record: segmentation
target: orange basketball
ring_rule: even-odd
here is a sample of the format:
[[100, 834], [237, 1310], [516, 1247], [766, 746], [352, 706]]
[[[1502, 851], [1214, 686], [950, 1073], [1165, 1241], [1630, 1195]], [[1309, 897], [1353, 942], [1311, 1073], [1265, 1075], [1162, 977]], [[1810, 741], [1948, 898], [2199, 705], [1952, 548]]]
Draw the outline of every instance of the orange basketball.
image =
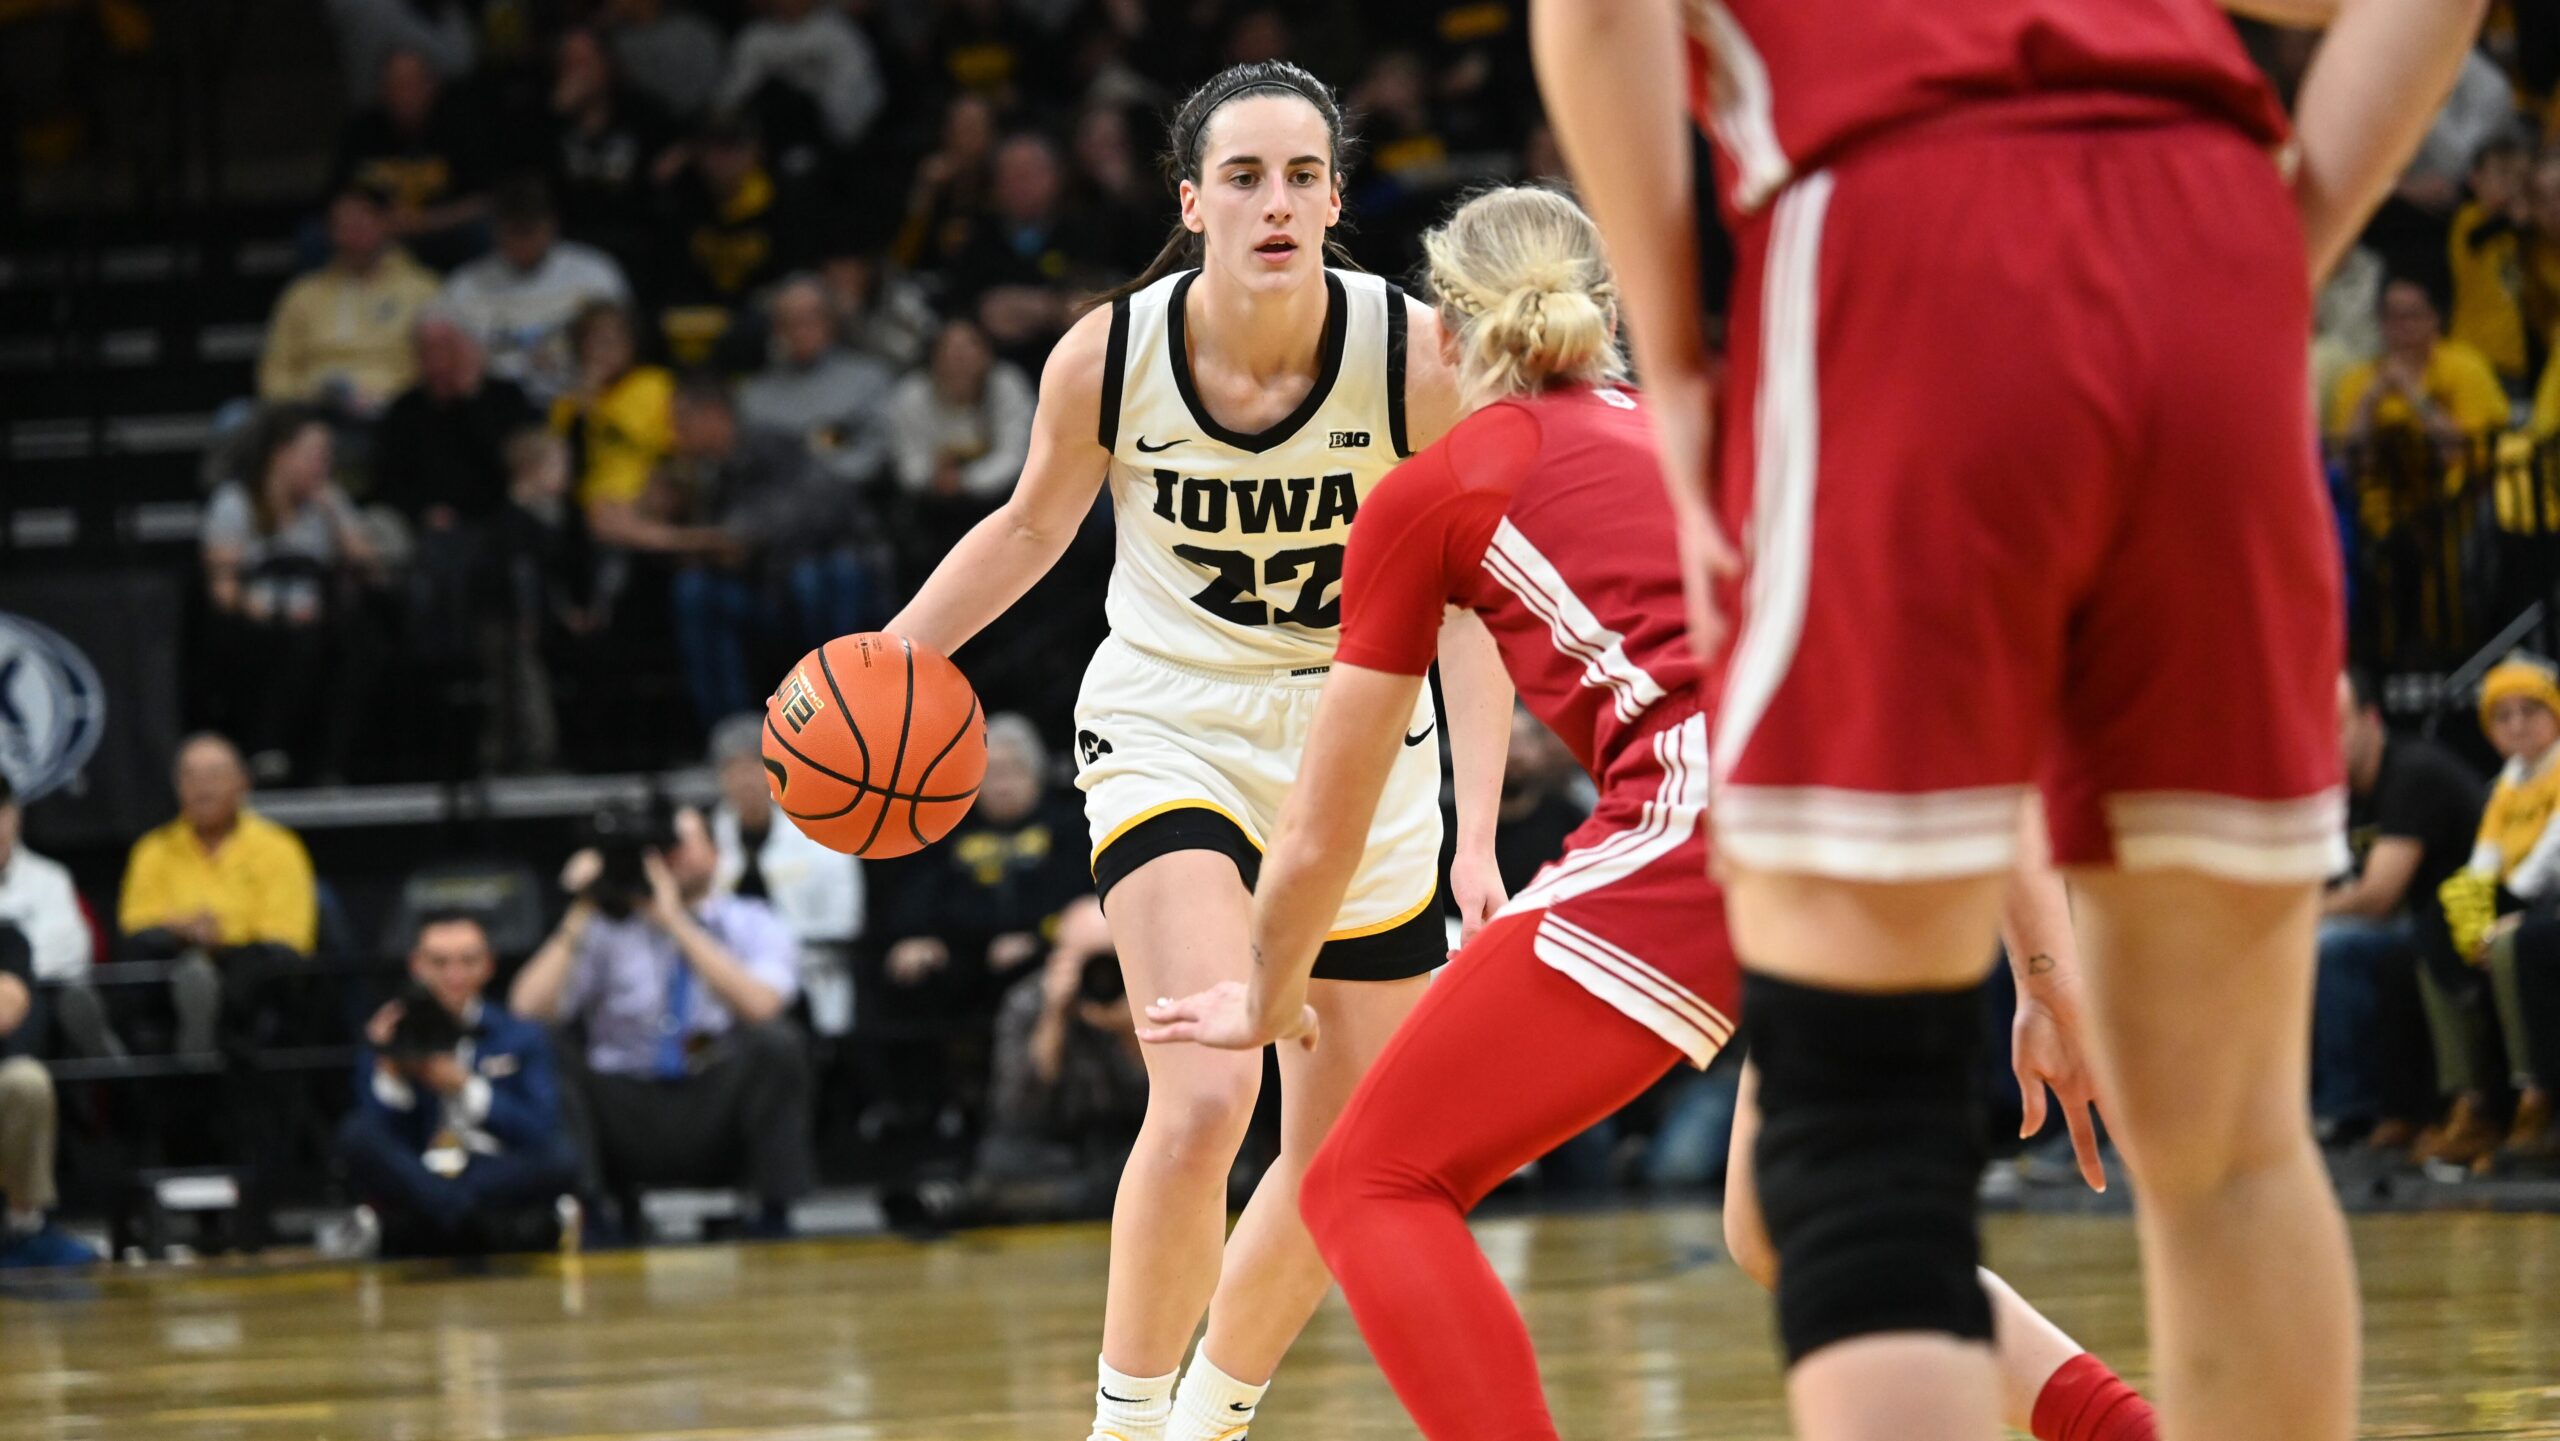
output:
[[794, 665], [768, 701], [762, 748], [770, 795], [802, 831], [832, 850], [881, 859], [909, 854], [942, 837], [966, 815], [979, 789], [987, 760], [983, 717], [973, 689], [954, 663], [929, 648], [890, 633], [864, 633], [832, 639]]

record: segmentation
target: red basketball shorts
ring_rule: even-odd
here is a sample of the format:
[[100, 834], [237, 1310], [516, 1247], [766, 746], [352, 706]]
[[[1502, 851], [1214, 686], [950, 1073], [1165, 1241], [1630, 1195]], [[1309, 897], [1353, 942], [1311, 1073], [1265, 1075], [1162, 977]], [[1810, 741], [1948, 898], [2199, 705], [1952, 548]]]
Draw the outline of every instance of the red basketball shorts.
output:
[[2200, 121], [2147, 127], [1943, 130], [1880, 141], [1794, 183], [1741, 237], [1730, 372], [1716, 465], [1719, 506], [1748, 556], [1714, 734], [1716, 846], [1728, 861], [1759, 869], [1888, 882], [1997, 872], [2012, 861], [2019, 806], [2040, 785], [2060, 863], [2195, 869], [2249, 882], [2309, 881], [2331, 874], [2344, 829], [2334, 695], [2343, 652], [2339, 564], [2308, 411], [2306, 265], [2292, 201], [2270, 158], [2224, 127]]

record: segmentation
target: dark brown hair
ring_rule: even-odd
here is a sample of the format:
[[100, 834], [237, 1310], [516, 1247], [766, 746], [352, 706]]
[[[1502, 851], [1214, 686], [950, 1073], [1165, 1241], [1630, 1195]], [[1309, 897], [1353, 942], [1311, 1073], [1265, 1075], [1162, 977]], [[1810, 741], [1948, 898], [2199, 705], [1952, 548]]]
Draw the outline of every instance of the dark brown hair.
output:
[[[1343, 109], [1331, 88], [1301, 67], [1286, 61], [1259, 61], [1228, 67], [1190, 93], [1175, 110], [1169, 123], [1169, 145], [1159, 162], [1169, 188], [1177, 197], [1182, 181], [1200, 182], [1206, 128], [1216, 113], [1231, 101], [1260, 96], [1295, 96], [1313, 107], [1325, 124], [1332, 153], [1333, 182], [1338, 194], [1357, 147]], [[1137, 277], [1094, 298], [1086, 308], [1097, 308], [1142, 290], [1171, 273], [1200, 265], [1203, 238], [1176, 219], [1171, 235], [1159, 253]], [[1356, 268], [1347, 252], [1329, 235], [1325, 243], [1326, 259], [1339, 267]]]

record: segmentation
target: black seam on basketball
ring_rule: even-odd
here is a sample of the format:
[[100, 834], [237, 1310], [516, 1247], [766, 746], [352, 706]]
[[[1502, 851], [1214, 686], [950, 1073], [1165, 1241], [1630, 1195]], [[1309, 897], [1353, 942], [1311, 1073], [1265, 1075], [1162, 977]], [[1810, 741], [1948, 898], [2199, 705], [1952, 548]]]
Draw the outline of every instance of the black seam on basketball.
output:
[[[861, 780], [849, 783], [867, 786], [871, 763], [867, 743], [846, 702], [840, 686], [833, 675], [824, 646], [820, 646], [816, 652], [821, 664], [822, 674], [827, 681], [837, 703], [838, 711], [846, 728], [855, 740], [863, 761], [863, 775]], [[894, 786], [895, 778], [894, 773], [890, 783]]]
[[[898, 637], [906, 666], [906, 681], [899, 741], [888, 788], [893, 795], [901, 772], [911, 726], [915, 681], [912, 643], [903, 637]], [[886, 817], [894, 802], [883, 803], [871, 832], [855, 850], [859, 853], [867, 853], [885, 824]]]
[[[919, 775], [917, 785], [920, 790], [934, 771], [967, 734], [971, 723], [976, 720], [979, 712], [979, 702], [972, 692], [970, 709], [949, 741]], [[920, 804], [924, 797], [909, 797], [910, 811], [910, 829], [919, 845], [929, 844], [931, 840], [920, 831]]]
[[962, 792], [935, 795], [883, 792], [876, 788], [862, 787], [863, 794], [834, 811], [822, 813], [803, 813], [782, 809], [783, 814], [796, 821], [823, 821], [839, 818], [851, 812], [871, 795], [885, 796], [883, 812], [898, 801], [940, 803], [972, 800], [979, 790], [976, 786]]
[[819, 763], [798, 749], [773, 723], [769, 714], [765, 722], [767, 732], [801, 764], [833, 780], [868, 791], [878, 789]]

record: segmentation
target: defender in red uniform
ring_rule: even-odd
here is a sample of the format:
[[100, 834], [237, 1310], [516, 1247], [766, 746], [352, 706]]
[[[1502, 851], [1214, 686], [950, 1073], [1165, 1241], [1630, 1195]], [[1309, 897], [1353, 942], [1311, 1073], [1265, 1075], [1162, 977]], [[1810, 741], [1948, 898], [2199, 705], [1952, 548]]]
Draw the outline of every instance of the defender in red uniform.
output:
[[[1594, 229], [1571, 201], [1547, 190], [1509, 189], [1477, 197], [1428, 238], [1433, 284], [1474, 413], [1379, 485], [1353, 527], [1346, 564], [1344, 633], [1284, 824], [1257, 890], [1254, 982], [1151, 1007], [1146, 1039], [1255, 1048], [1314, 1024], [1302, 1001], [1317, 938], [1355, 854], [1451, 605], [1483, 619], [1526, 706], [1555, 731], [1599, 786], [1598, 808], [1555, 861], [1464, 949], [1388, 1047], [1328, 1139], [1301, 1192], [1308, 1223], [1386, 1373], [1430, 1438], [1554, 1438], [1525, 1329], [1466, 1229], [1465, 1214], [1500, 1180], [1631, 1100], [1682, 1058], [1703, 1068], [1732, 1037], [1736, 978], [1719, 895], [1706, 870], [1707, 717], [1680, 613], [1681, 582], [1649, 427], [1636, 397], [1618, 387], [1612, 293]], [[2048, 1441], [2148, 1441], [2150, 1412], [2137, 1396], [1995, 1278], [1981, 1281], [1998, 1311], [2008, 1420]], [[2054, 1085], [2094, 1165], [2084, 1080], [2062, 1020], [2031, 1001], [2022, 1011], [2018, 1071], [2039, 1115], [2045, 1083]], [[1735, 1259], [1766, 1285], [1775, 1267], [1751, 1194], [1748, 1116], [1737, 1129], [1725, 1226]], [[2017, 957], [2071, 955], [2058, 884], [2045, 875], [2013, 917]]]
[[[2309, 258], [2330, 257], [2415, 141], [2461, 54], [2467, 0], [2258, 0], [2258, 8], [2346, 11], [2306, 82], [2290, 192], [2278, 109], [2211, 0], [1685, 0], [1543, 0], [1533, 27], [1552, 116], [1617, 258], [1666, 456], [1701, 647], [1739, 610], [1733, 649], [1719, 660], [1716, 828], [1765, 1113], [1758, 1186], [1780, 1256], [1779, 1317], [1801, 1435], [1975, 1440], [1992, 1426], [1991, 1313], [1974, 1283], [1975, 1033], [1964, 1012], [2029, 797], [2040, 788], [2059, 860], [2077, 869], [2101, 1074], [2138, 1187], [2166, 1430], [2174, 1437], [2343, 1438], [2353, 1431], [2355, 1301], [2343, 1230], [2304, 1119], [2314, 899], [2342, 827], [2328, 699], [2340, 653], [2339, 585], [2305, 404]], [[1710, 503], [1707, 369], [1696, 301], [1682, 93], [1712, 133], [1739, 255]], [[1749, 570], [1737, 596], [1708, 589], [1735, 561], [1725, 535], [1740, 535]]]

